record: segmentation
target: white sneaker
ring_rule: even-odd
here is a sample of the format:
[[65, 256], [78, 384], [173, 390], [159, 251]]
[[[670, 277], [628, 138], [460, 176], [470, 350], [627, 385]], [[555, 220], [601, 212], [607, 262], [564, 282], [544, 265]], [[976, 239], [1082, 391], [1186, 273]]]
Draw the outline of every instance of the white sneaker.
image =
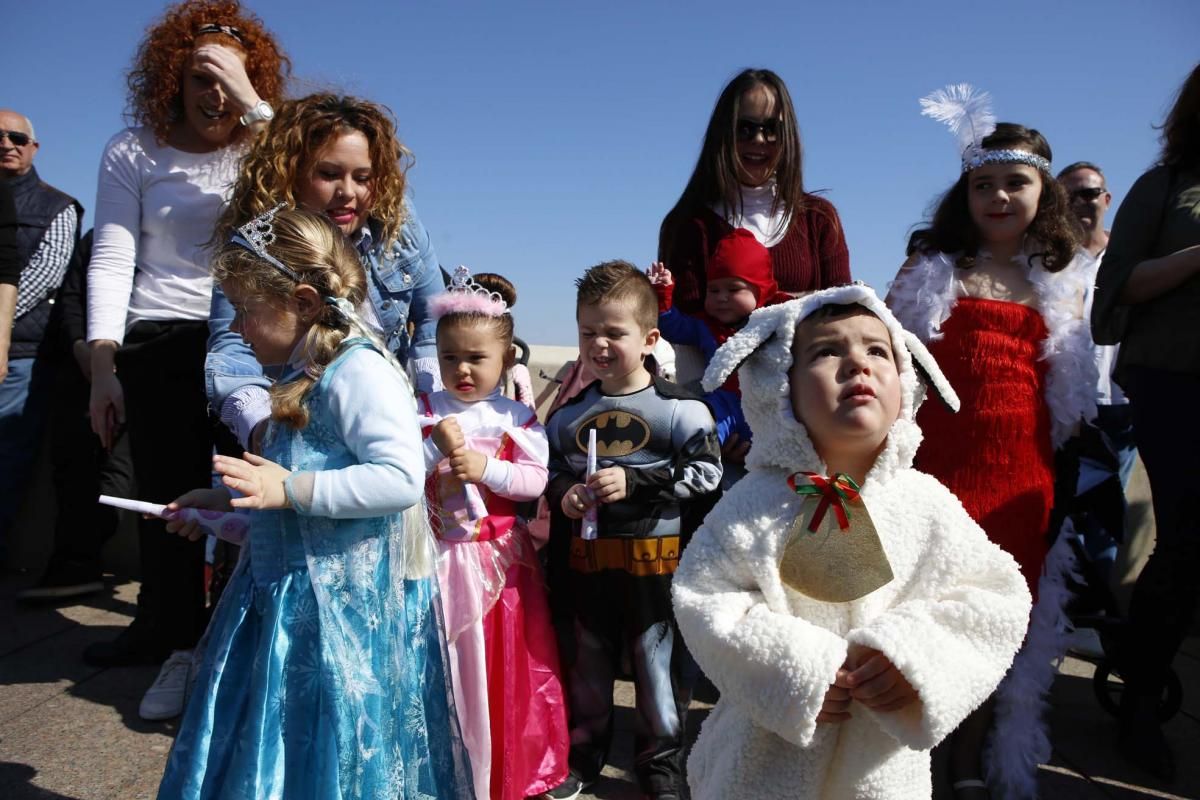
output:
[[139, 706], [139, 717], [147, 721], [159, 721], [171, 719], [180, 715], [184, 707], [188, 678], [192, 663], [192, 650], [178, 650], [173, 652], [163, 665], [155, 681], [146, 692]]

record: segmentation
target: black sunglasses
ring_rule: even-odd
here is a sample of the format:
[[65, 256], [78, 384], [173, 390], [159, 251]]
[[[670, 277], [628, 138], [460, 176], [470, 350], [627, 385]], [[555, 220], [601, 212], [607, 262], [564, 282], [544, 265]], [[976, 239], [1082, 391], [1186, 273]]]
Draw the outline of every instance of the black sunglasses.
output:
[[1106, 188], [1098, 187], [1088, 187], [1069, 192], [1068, 197], [1071, 202], [1079, 201], [1090, 202], [1094, 201], [1107, 192]]
[[31, 136], [26, 133], [18, 131], [10, 131], [0, 130], [0, 140], [7, 138], [14, 146], [21, 147], [28, 145], [31, 140]]
[[741, 142], [752, 141], [760, 132], [766, 142], [777, 142], [781, 120], [775, 119], [760, 121], [745, 118], [739, 118], [735, 129], [737, 140]]

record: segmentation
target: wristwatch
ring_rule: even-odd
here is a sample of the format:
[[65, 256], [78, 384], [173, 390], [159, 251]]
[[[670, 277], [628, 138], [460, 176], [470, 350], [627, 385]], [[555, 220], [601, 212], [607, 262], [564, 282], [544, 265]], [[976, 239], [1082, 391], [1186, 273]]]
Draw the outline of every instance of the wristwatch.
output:
[[269, 121], [274, 118], [275, 113], [271, 105], [264, 100], [261, 99], [240, 118], [241, 125], [250, 126], [261, 121]]

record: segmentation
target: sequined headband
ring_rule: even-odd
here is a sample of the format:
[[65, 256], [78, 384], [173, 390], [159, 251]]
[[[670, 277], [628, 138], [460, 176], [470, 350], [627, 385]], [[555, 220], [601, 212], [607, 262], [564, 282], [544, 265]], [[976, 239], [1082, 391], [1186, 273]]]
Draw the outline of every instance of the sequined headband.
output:
[[231, 242], [247, 249], [274, 267], [284, 275], [297, 283], [302, 282], [298, 274], [269, 253], [266, 248], [275, 242], [276, 238], [272, 224], [276, 214], [288, 205], [282, 202], [271, 209], [239, 227], [231, 237]]
[[1043, 157], [1025, 150], [1013, 149], [989, 149], [979, 148], [964, 154], [962, 162], [962, 171], [966, 172], [987, 164], [996, 164], [1011, 163], [1027, 165], [1038, 169], [1047, 175], [1051, 175], [1051, 163]]
[[454, 270], [448, 290], [432, 299], [429, 304], [430, 313], [435, 320], [452, 313], [469, 313], [497, 317], [509, 312], [507, 304], [499, 293], [488, 290], [474, 281], [468, 268], [461, 265]]

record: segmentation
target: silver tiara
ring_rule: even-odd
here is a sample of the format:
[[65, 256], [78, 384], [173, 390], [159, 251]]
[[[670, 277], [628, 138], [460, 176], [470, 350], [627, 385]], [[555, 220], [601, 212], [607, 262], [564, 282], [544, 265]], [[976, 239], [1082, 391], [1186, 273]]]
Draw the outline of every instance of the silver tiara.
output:
[[231, 242], [247, 249], [273, 266], [283, 274], [297, 283], [302, 282], [298, 274], [269, 253], [266, 248], [277, 240], [272, 225], [275, 215], [281, 210], [287, 208], [287, 203], [281, 202], [269, 210], [239, 227], [231, 237]]

